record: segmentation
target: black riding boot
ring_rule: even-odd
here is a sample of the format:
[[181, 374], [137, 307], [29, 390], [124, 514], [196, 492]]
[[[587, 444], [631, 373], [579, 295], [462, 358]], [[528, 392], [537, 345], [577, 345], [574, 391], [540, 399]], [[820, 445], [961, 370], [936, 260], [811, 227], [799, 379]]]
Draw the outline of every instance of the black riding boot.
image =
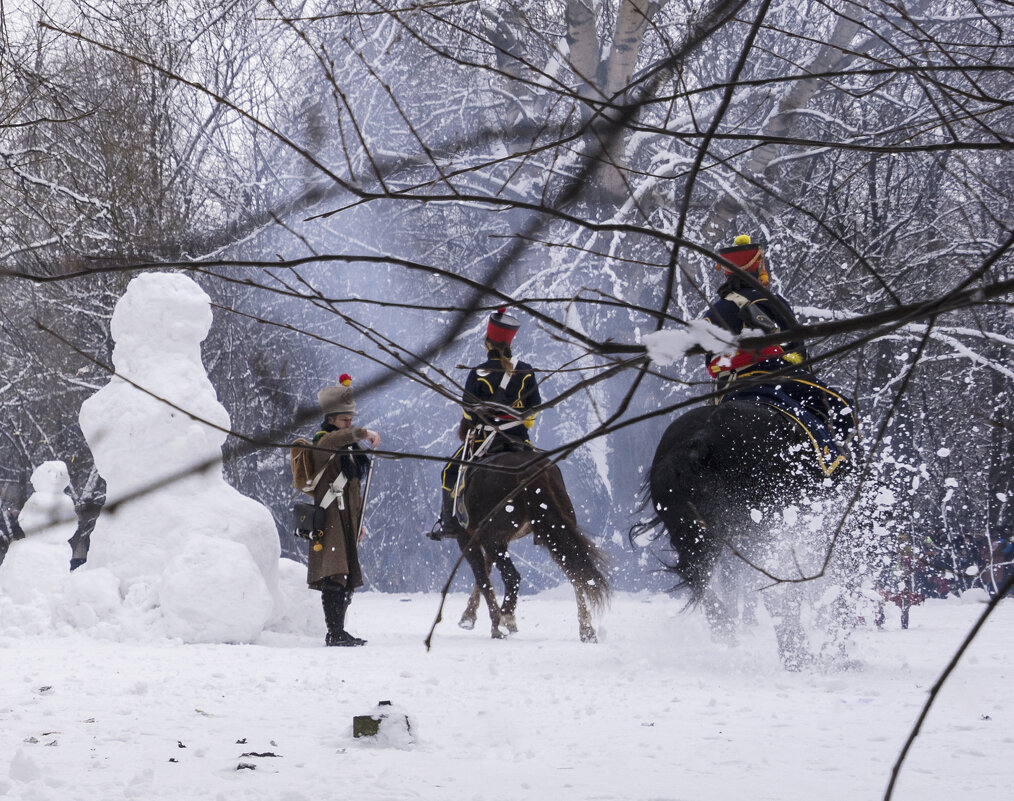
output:
[[439, 523], [430, 531], [429, 538], [439, 540], [443, 538], [455, 538], [464, 531], [462, 527], [454, 513], [454, 499], [449, 491], [442, 488], [441, 493], [441, 511]]
[[328, 646], [333, 645], [341, 630], [340, 611], [342, 604], [342, 589], [326, 587], [321, 592], [321, 598], [327, 632], [325, 642]]
[[339, 621], [341, 633], [342, 644], [346, 645], [357, 646], [365, 645], [367, 640], [352, 635], [345, 630], [345, 616], [353, 594], [353, 590], [347, 588], [343, 590], [343, 602], [340, 612]]
[[327, 646], [341, 646], [345, 647], [366, 645], [366, 640], [353, 636], [344, 629], [347, 609], [353, 591], [340, 587], [333, 589], [325, 589], [322, 593], [326, 621], [328, 630], [325, 642]]

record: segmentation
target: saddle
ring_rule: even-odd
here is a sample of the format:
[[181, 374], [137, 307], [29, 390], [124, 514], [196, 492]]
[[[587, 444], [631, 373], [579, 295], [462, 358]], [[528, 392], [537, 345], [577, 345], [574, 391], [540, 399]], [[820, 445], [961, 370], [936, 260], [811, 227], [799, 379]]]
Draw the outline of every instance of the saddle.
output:
[[468, 515], [464, 500], [470, 474], [474, 468], [495, 455], [510, 451], [534, 451], [534, 447], [529, 442], [515, 439], [493, 432], [487, 433], [484, 439], [476, 443], [476, 429], [471, 429], [466, 437], [466, 441], [462, 456], [465, 462], [460, 468], [452, 494], [454, 501], [454, 515], [463, 528], [468, 528]]
[[803, 430], [812, 446], [816, 465], [825, 476], [831, 476], [837, 468], [852, 458], [850, 444], [857, 435], [856, 420], [850, 404], [845, 398], [811, 377], [807, 379], [786, 377], [777, 385], [755, 385], [727, 393], [722, 399], [722, 403], [734, 400], [743, 400], [772, 407], [788, 417]]

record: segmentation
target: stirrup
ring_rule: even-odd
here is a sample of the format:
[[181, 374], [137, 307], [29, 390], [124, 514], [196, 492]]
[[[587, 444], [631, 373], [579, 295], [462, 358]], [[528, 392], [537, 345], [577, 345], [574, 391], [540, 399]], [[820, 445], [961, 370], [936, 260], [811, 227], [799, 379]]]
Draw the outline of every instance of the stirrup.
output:
[[456, 539], [465, 529], [455, 517], [452, 522], [445, 528], [443, 520], [438, 519], [431, 529], [427, 534], [427, 537], [435, 541], [439, 541], [446, 538], [452, 538]]

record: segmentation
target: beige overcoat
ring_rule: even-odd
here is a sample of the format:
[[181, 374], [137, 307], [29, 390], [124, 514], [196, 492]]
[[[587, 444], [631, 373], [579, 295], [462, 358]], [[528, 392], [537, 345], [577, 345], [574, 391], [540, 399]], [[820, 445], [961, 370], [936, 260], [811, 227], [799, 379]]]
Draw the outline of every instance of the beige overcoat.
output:
[[[324, 579], [329, 578], [336, 580], [348, 589], [353, 589], [363, 584], [358, 552], [357, 538], [362, 516], [361, 486], [358, 478], [353, 478], [344, 486], [342, 510], [337, 499], [327, 507], [321, 550], [314, 550], [312, 543], [309, 551], [307, 584], [312, 588], [320, 589]], [[326, 468], [313, 492], [314, 502], [320, 504], [331, 485], [339, 475], [341, 468], [341, 452], [331, 457], [335, 450], [351, 453], [347, 447], [368, 436], [365, 428], [350, 428], [329, 432], [319, 439], [312, 451], [314, 474], [327, 464]]]

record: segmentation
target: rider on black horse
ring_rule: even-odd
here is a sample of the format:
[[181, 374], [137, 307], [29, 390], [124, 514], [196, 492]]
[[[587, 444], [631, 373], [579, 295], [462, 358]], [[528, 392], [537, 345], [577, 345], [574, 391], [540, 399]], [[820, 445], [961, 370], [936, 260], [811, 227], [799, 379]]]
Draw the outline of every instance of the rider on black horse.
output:
[[[732, 354], [706, 354], [707, 368], [715, 382], [716, 391], [726, 390], [715, 402], [745, 399], [772, 405], [795, 418], [814, 439], [824, 472], [829, 474], [839, 462], [848, 458], [848, 444], [856, 434], [857, 424], [851, 402], [840, 393], [821, 382], [808, 367], [802, 366], [807, 358], [805, 344], [799, 340], [779, 345], [770, 345], [758, 351], [741, 349]], [[760, 282], [766, 291], [762, 291], [726, 264], [716, 264], [716, 269], [724, 272], [726, 280], [718, 289], [719, 298], [712, 303], [705, 319], [737, 336], [747, 328], [765, 334], [788, 330], [799, 325], [789, 303], [779, 295], [768, 289], [769, 275], [762, 246], [753, 244], [749, 235], [736, 236], [733, 246], [718, 250], [721, 257]], [[741, 387], [734, 382], [752, 379]]]
[[[466, 380], [462, 401], [463, 415], [458, 428], [458, 437], [462, 444], [442, 471], [442, 499], [440, 520], [429, 535], [435, 539], [455, 536], [464, 531], [454, 512], [456, 494], [461, 489], [458, 479], [462, 461], [512, 448], [531, 448], [528, 431], [534, 423], [536, 414], [528, 411], [542, 403], [533, 367], [524, 361], [512, 362], [511, 344], [520, 326], [520, 320], [506, 314], [506, 308], [500, 307], [488, 320], [485, 341], [487, 360], [470, 371]], [[495, 411], [496, 406], [504, 407], [502, 414]]]

